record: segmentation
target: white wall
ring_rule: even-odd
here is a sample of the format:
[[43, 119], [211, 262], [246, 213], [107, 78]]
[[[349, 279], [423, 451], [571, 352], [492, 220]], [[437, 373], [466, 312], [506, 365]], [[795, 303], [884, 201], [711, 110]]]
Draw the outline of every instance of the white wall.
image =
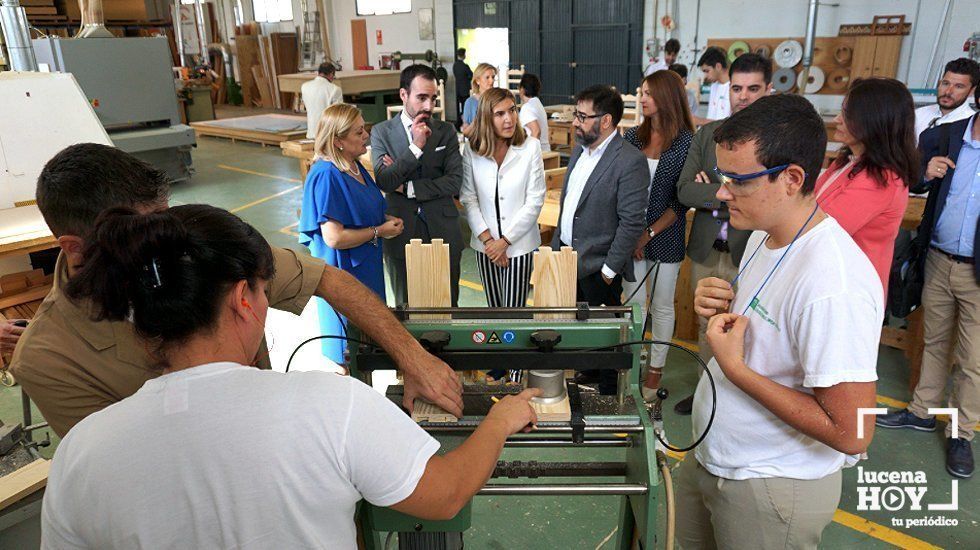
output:
[[[681, 41], [682, 47], [679, 61], [691, 67], [695, 61], [694, 50], [703, 51], [708, 38], [743, 38], [749, 40], [754, 37], [805, 36], [808, 0], [659, 0], [645, 0], [645, 40], [653, 36], [653, 25], [666, 11], [668, 1], [672, 4], [678, 1], [673, 36]], [[816, 36], [837, 36], [840, 24], [870, 23], [874, 15], [905, 14], [907, 22], [912, 22], [912, 33], [904, 38], [897, 76], [912, 88], [935, 87], [934, 71], [927, 75], [934, 43], [942, 23], [942, 12], [947, 0], [833, 0], [838, 6], [819, 5]], [[940, 67], [948, 60], [963, 56], [962, 47], [964, 40], [980, 26], [980, 0], [951, 0], [949, 23], [940, 39], [937, 62]], [[817, 96], [822, 103], [838, 96]], [[657, 36], [664, 42], [664, 30], [660, 28]], [[700, 3], [700, 22], [697, 30], [698, 5]], [[659, 4], [659, 12], [654, 14], [654, 4]]]
[[[351, 36], [351, 20], [363, 18], [366, 22], [369, 64], [377, 68], [379, 54], [400, 51], [408, 53], [420, 53], [429, 50], [437, 51], [436, 44], [437, 40], [420, 40], [418, 29], [418, 9], [423, 8], [433, 8], [434, 14], [435, 34], [439, 36], [439, 15], [435, 9], [436, 0], [413, 0], [412, 5], [413, 11], [409, 13], [373, 16], [360, 16], [356, 14], [356, 5], [354, 0], [332, 0], [333, 25], [331, 29], [331, 45], [333, 56], [340, 59], [345, 70], [354, 70]], [[377, 30], [382, 31], [383, 43], [378, 45], [376, 39]], [[452, 54], [449, 50], [437, 52], [442, 56], [451, 59]], [[452, 22], [449, 16], [449, 32], [451, 37]]]

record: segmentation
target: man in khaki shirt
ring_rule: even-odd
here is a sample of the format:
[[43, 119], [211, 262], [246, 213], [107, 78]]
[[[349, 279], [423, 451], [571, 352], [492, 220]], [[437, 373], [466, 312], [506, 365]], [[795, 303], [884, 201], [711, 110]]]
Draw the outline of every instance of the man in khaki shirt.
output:
[[[98, 213], [111, 206], [131, 206], [147, 212], [167, 208], [170, 184], [162, 173], [116, 148], [93, 144], [70, 145], [47, 163], [38, 180], [37, 203], [62, 250], [57, 262], [52, 289], [21, 338], [11, 361], [11, 370], [56, 433], [62, 437], [83, 418], [135, 393], [144, 383], [160, 373], [129, 322], [93, 321], [90, 303], [70, 300], [64, 293], [64, 286], [83, 261], [84, 238], [94, 226]], [[461, 386], [458, 377], [445, 363], [424, 351], [374, 294], [346, 272], [327, 266], [320, 260], [287, 249], [273, 248], [276, 272], [267, 289], [270, 307], [300, 314], [313, 294], [326, 300], [388, 352], [405, 375], [405, 407], [411, 410], [415, 397], [422, 397], [459, 416], [462, 412]], [[255, 360], [258, 368], [270, 368], [267, 348], [263, 343]]]

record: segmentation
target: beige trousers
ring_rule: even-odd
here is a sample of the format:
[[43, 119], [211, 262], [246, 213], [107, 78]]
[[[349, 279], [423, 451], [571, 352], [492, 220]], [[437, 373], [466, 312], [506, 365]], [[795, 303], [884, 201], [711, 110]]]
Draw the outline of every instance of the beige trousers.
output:
[[[929, 250], [926, 261], [922, 305], [924, 312], [924, 349], [920, 378], [908, 410], [920, 418], [929, 417], [928, 408], [942, 407], [947, 382], [952, 378], [952, 388], [949, 398], [949, 407], [958, 409], [958, 432], [960, 437], [969, 441], [973, 439], [977, 423], [980, 418], [980, 287], [975, 278], [973, 265], [957, 262], [934, 250]], [[946, 426], [946, 436], [951, 437], [951, 423]]]
[[816, 549], [819, 543], [824, 529], [832, 520], [839, 503], [842, 487], [842, 475], [840, 471], [818, 480], [800, 480], [785, 478], [757, 478], [737, 481], [720, 478], [707, 471], [692, 454], [685, 459], [676, 474], [677, 511], [676, 539], [679, 546], [685, 550], [716, 549]]
[[[692, 291], [696, 289], [698, 281], [704, 278], [715, 277], [729, 281], [733, 280], [738, 273], [738, 267], [733, 264], [732, 254], [724, 253], [712, 249], [704, 264], [692, 261], [691, 266], [691, 279]], [[699, 347], [699, 354], [706, 363], [710, 361], [713, 355], [706, 339], [707, 320], [699, 317], [698, 343]]]

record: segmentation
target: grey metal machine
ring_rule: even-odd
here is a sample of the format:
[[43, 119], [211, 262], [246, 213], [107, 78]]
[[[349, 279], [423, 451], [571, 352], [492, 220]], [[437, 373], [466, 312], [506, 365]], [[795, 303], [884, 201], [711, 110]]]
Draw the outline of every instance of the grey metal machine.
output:
[[174, 83], [170, 49], [166, 37], [62, 39], [57, 36], [32, 40], [38, 65], [47, 65], [51, 72], [71, 72], [84, 92], [115, 146], [165, 171], [173, 182], [188, 180], [192, 174], [191, 147], [197, 143], [193, 129], [182, 123]]

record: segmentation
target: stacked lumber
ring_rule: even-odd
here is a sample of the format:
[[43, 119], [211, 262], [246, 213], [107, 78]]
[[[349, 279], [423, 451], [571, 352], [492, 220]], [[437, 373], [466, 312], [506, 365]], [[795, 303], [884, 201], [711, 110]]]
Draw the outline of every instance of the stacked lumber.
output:
[[298, 72], [299, 58], [298, 37], [296, 33], [273, 33], [269, 35], [258, 34], [258, 25], [250, 24], [239, 26], [236, 30], [240, 32], [235, 38], [236, 59], [239, 65], [243, 98], [246, 106], [280, 109], [289, 102], [289, 96], [279, 90], [278, 75]]

